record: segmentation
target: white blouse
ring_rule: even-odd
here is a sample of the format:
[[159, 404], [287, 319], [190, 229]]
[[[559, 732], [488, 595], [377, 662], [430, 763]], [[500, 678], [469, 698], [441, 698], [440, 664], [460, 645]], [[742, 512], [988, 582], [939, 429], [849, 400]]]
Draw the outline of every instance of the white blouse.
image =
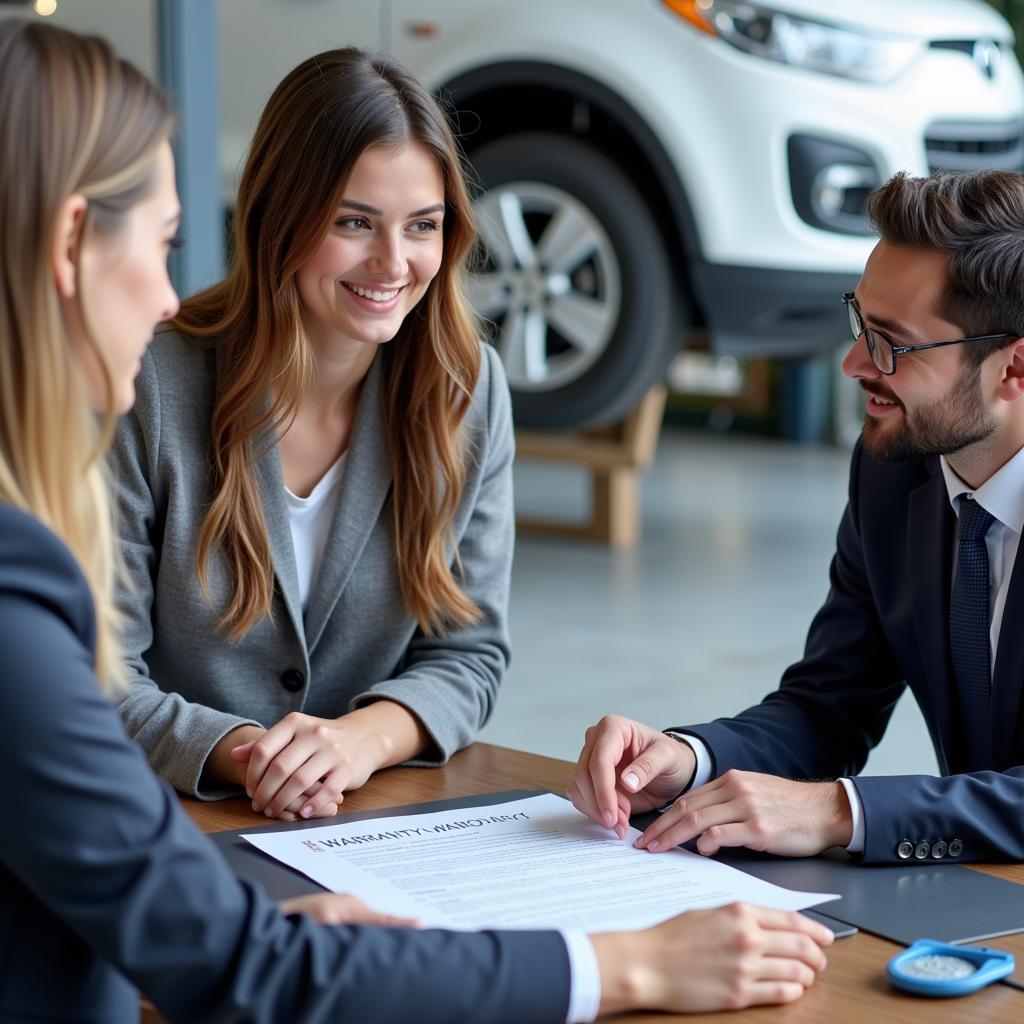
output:
[[310, 593], [319, 572], [331, 525], [337, 504], [346, 453], [329, 468], [307, 497], [298, 497], [285, 487], [285, 491], [302, 611], [306, 611]]

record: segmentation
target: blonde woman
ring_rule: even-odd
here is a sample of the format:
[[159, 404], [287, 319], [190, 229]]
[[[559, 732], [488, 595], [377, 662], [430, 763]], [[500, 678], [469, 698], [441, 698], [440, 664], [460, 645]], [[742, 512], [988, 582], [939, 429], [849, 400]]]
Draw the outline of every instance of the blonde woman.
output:
[[[793, 915], [737, 908], [684, 916], [640, 933], [592, 936], [556, 932], [460, 933], [360, 926], [322, 927], [300, 913], [286, 917], [255, 887], [239, 880], [186, 818], [169, 788], [158, 782], [101, 691], [116, 689], [122, 674], [113, 601], [112, 533], [100, 460], [116, 414], [131, 406], [139, 363], [155, 324], [173, 315], [178, 304], [164, 266], [178, 223], [168, 108], [153, 86], [100, 42], [34, 23], [0, 19], [0, 652], [0, 771], [5, 783], [5, 826], [0, 832], [0, 1020], [112, 1024], [137, 1019], [140, 988], [170, 1021], [206, 1024], [228, 1020], [571, 1022], [630, 1007], [709, 1008], [733, 1003], [797, 998], [823, 963], [824, 930]], [[352, 918], [352, 907], [327, 895], [305, 901], [323, 919]], [[694, 978], [680, 981], [679, 963], [690, 961]]]
[[181, 792], [210, 800], [246, 789], [257, 812], [288, 819], [336, 813], [344, 792], [360, 787], [375, 770], [400, 762], [435, 766], [473, 740], [493, 708], [508, 656], [506, 608], [513, 542], [510, 403], [499, 359], [482, 344], [463, 297], [464, 271], [476, 231], [457, 148], [438, 104], [404, 68], [389, 59], [342, 48], [310, 58], [281, 81], [262, 114], [240, 184], [228, 279], [184, 303], [171, 329], [159, 334], [143, 365], [136, 410], [122, 425], [115, 447], [123, 548], [132, 583], [123, 600], [130, 680], [120, 713], [158, 772]]

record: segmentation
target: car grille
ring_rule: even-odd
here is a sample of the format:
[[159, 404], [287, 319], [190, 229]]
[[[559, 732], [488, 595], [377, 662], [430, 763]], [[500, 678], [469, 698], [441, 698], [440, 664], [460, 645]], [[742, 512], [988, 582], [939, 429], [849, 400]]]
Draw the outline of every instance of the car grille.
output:
[[[929, 43], [930, 48], [940, 50], [948, 50], [961, 53], [968, 57], [973, 59], [974, 51], [978, 41], [974, 39], [952, 39], [948, 40], [934, 40]], [[1000, 53], [1004, 52], [1005, 47], [999, 46]]]
[[1015, 121], [994, 123], [945, 121], [932, 123], [926, 130], [925, 144], [929, 170], [944, 170], [963, 171], [989, 169], [1020, 171], [1024, 166], [1024, 121]]

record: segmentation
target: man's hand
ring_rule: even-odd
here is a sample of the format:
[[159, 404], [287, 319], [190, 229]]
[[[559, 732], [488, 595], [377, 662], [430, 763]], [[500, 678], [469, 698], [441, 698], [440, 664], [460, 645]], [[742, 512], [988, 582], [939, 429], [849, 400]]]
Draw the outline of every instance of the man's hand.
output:
[[689, 784], [696, 766], [696, 758], [691, 748], [653, 728], [620, 716], [606, 716], [588, 730], [575, 773], [567, 789], [567, 796], [577, 808], [596, 822], [614, 830], [621, 839], [627, 834], [630, 815], [660, 807]]
[[703, 1012], [793, 1001], [801, 996], [827, 964], [823, 949], [834, 940], [831, 931], [799, 914], [736, 904], [711, 910], [690, 911], [642, 932], [597, 934], [590, 937], [598, 959], [602, 985], [601, 1014], [637, 1009], [655, 1009], [673, 1012]]
[[279, 905], [285, 915], [296, 913], [305, 913], [318, 923], [327, 925], [366, 924], [388, 927], [420, 927], [420, 920], [375, 912], [355, 895], [323, 892], [281, 901]]
[[827, 783], [796, 782], [764, 774], [730, 770], [719, 778], [679, 798], [636, 842], [637, 847], [654, 851], [670, 849], [699, 836], [697, 848], [703, 855], [713, 855], [723, 847], [742, 847], [783, 856], [813, 856], [830, 847], [848, 845], [852, 837], [852, 815], [844, 787], [839, 782]]

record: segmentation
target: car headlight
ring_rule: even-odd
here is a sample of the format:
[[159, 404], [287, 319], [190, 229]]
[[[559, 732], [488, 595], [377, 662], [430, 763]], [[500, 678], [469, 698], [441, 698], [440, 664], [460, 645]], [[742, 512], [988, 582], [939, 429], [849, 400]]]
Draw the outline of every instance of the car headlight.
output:
[[793, 66], [866, 82], [881, 83], [892, 81], [907, 70], [923, 49], [923, 41], [905, 37], [879, 35], [786, 13], [744, 0], [663, 0], [664, 4], [696, 27], [748, 53]]

